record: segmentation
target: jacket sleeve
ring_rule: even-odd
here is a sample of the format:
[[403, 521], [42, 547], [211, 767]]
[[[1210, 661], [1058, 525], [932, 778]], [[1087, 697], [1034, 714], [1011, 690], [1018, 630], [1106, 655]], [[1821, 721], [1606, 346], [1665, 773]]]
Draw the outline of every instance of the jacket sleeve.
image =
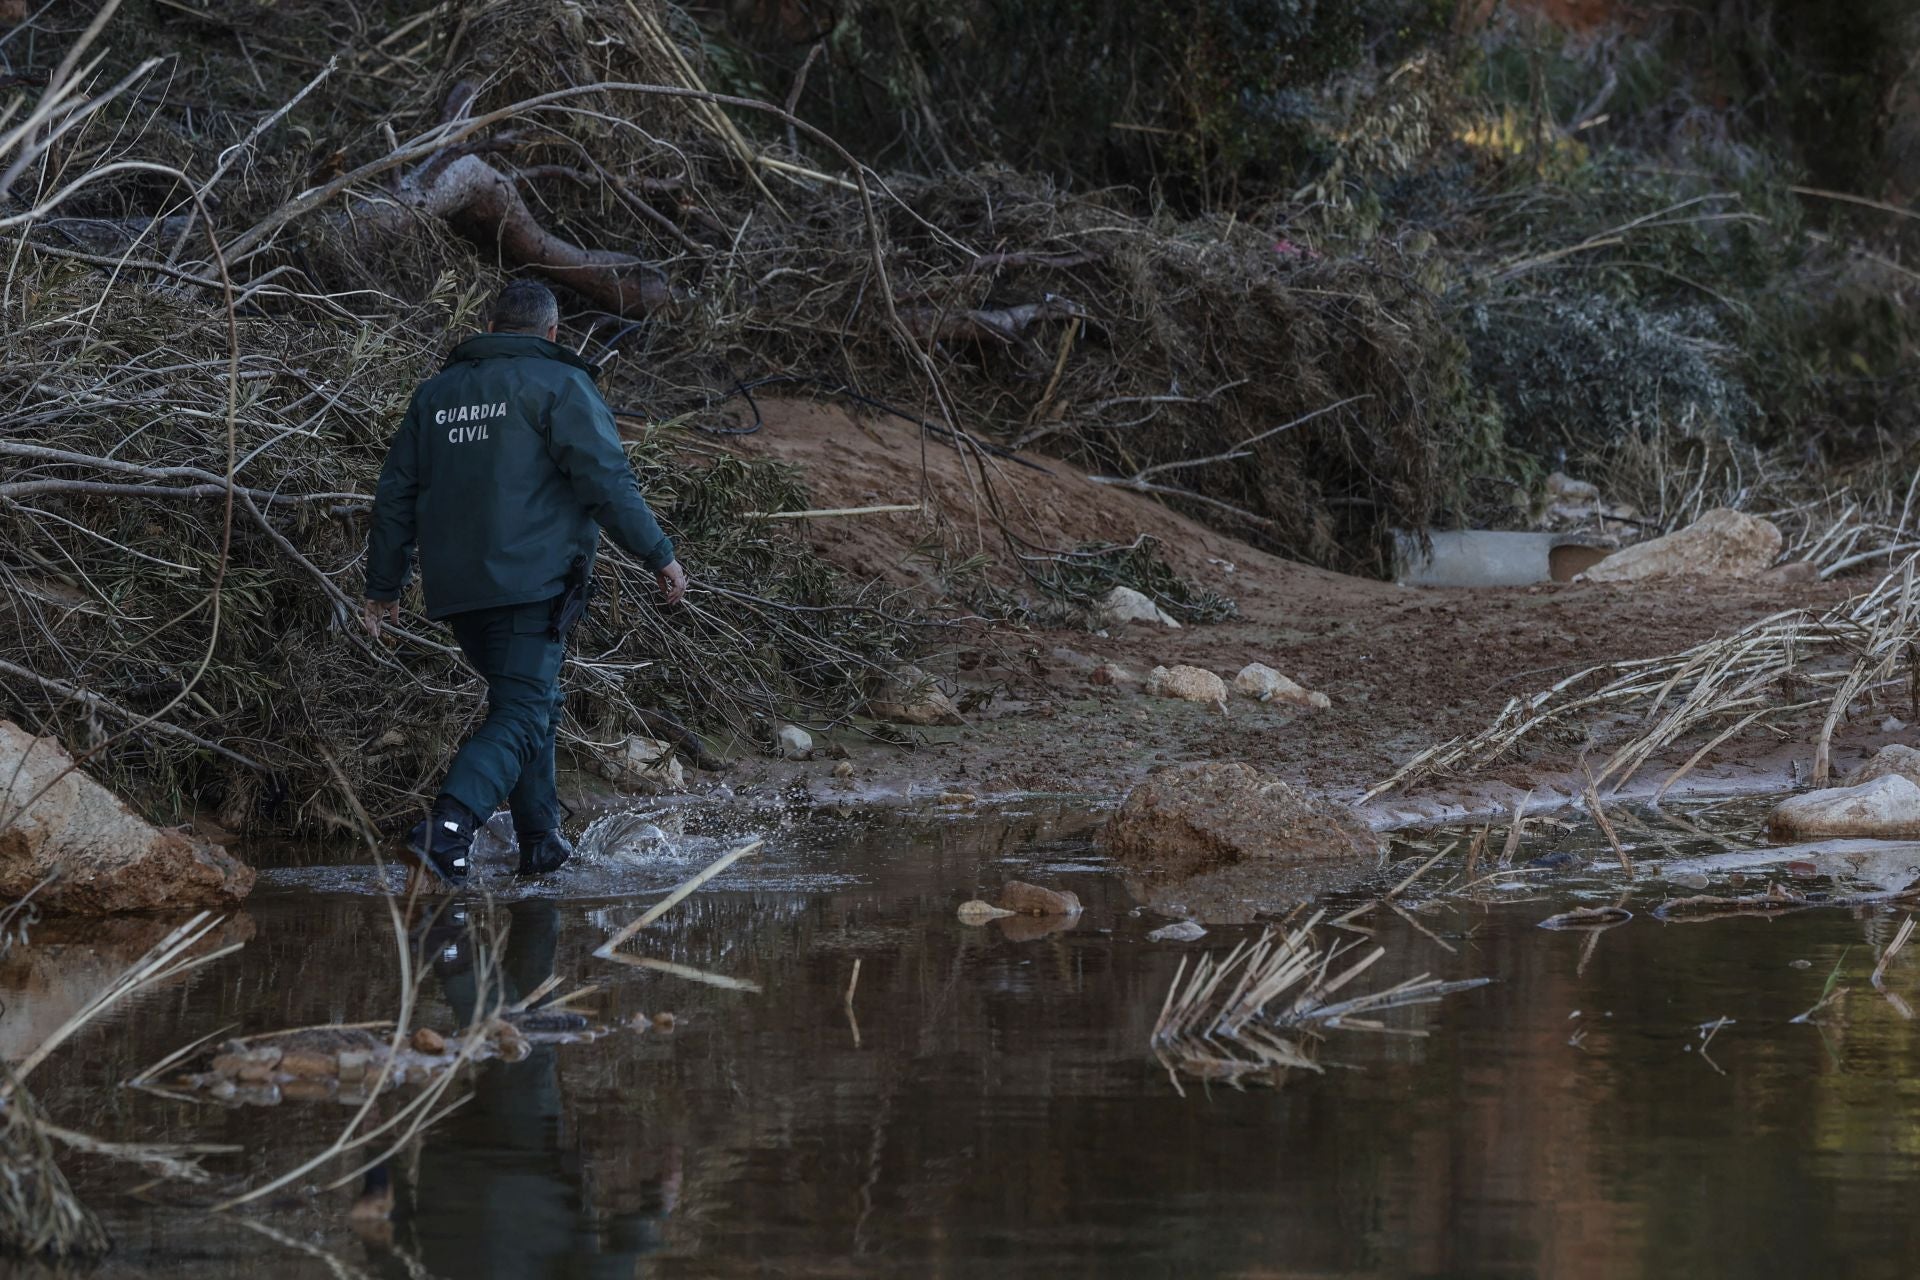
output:
[[553, 458], [585, 509], [619, 546], [642, 561], [649, 570], [657, 571], [676, 559], [674, 549], [642, 495], [620, 444], [613, 414], [585, 376], [569, 378], [553, 404], [549, 426], [549, 443]]
[[416, 398], [409, 406], [389, 448], [376, 489], [367, 550], [365, 597], [373, 601], [396, 601], [411, 577], [411, 563], [416, 534], [416, 498], [418, 490], [418, 431]]

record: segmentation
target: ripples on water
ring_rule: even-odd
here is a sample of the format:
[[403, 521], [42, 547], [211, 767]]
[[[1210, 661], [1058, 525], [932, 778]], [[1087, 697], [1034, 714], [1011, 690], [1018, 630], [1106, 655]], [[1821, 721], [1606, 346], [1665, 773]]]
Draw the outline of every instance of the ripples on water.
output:
[[[742, 834], [684, 832], [653, 816], [589, 843], [580, 868], [533, 887], [496, 880], [512, 854], [495, 848], [492, 917], [507, 928], [509, 978], [528, 986], [547, 970], [605, 986], [596, 1010], [609, 1024], [665, 1009], [678, 1015], [673, 1033], [625, 1031], [476, 1071], [473, 1099], [392, 1164], [398, 1207], [389, 1233], [365, 1239], [347, 1226], [347, 1191], [287, 1199], [253, 1215], [274, 1234], [133, 1199], [128, 1170], [70, 1156], [63, 1161], [120, 1246], [104, 1275], [478, 1277], [787, 1274], [957, 1275], [1912, 1276], [1916, 1267], [1920, 1095], [1907, 1084], [1920, 1036], [1866, 978], [1900, 915], [1873, 907], [1664, 926], [1646, 913], [1671, 887], [1636, 888], [1631, 922], [1596, 936], [1537, 928], [1552, 912], [1620, 897], [1605, 847], [1587, 828], [1542, 827], [1522, 853], [1576, 850], [1574, 871], [1465, 900], [1420, 900], [1458, 862], [1444, 863], [1405, 894], [1408, 918], [1378, 909], [1358, 919], [1389, 952], [1365, 981], [1493, 975], [1496, 984], [1388, 1018], [1411, 1036], [1334, 1032], [1279, 1089], [1173, 1088], [1146, 1039], [1180, 958], [1258, 933], [1221, 927], [1196, 944], [1148, 943], [1156, 925], [1090, 845], [1096, 817], [1066, 810], [958, 821], [889, 817], [768, 823], [770, 843], [634, 941], [636, 952], [759, 984], [759, 995], [594, 961], [595, 945]], [[249, 1154], [209, 1167], [256, 1180], [329, 1140], [344, 1113], [326, 1104], [231, 1109], [155, 1098], [114, 1085], [165, 1052], [231, 1023], [248, 1032], [385, 1016], [399, 996], [385, 905], [353, 849], [279, 850], [235, 930], [245, 948], [91, 1029], [34, 1079], [54, 1118], [108, 1138], [237, 1141]], [[8, 1048], [151, 942], [152, 924], [52, 928], [6, 962]], [[1065, 884], [1089, 905], [1075, 928], [963, 927], [953, 908], [1017, 875]], [[1643, 863], [1725, 853], [1717, 830], [1752, 831], [1752, 814], [1726, 810], [1673, 821], [1642, 815], [1631, 838]], [[1794, 1025], [1837, 967], [1852, 992], [1822, 1025]], [[1886, 986], [1920, 997], [1920, 945], [1891, 965]], [[422, 1021], [451, 1027], [448, 990], [428, 985]], [[1705, 1055], [1699, 1027], [1725, 1017]]]

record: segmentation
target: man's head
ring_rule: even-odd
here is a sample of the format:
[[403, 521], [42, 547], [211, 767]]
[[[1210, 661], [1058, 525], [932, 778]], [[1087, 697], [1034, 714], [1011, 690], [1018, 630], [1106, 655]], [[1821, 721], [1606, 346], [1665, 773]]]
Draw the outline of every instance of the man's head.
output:
[[554, 341], [558, 332], [558, 305], [554, 294], [545, 286], [536, 282], [522, 280], [512, 282], [504, 287], [495, 300], [491, 311], [489, 327], [492, 332], [535, 334]]

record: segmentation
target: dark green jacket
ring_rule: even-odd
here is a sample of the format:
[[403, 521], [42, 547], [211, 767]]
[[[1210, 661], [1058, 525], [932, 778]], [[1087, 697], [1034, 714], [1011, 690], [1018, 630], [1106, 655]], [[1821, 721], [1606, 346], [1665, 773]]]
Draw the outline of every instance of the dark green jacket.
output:
[[601, 527], [624, 549], [656, 571], [674, 560], [674, 550], [644, 500], [620, 444], [612, 413], [592, 383], [593, 367], [566, 349], [533, 334], [482, 334], [456, 346], [443, 371], [418, 388], [390, 447], [377, 488], [367, 553], [366, 598], [378, 601], [396, 600], [410, 576], [410, 553], [417, 544], [429, 618], [545, 600], [561, 593], [566, 572], [576, 557], [593, 558]]

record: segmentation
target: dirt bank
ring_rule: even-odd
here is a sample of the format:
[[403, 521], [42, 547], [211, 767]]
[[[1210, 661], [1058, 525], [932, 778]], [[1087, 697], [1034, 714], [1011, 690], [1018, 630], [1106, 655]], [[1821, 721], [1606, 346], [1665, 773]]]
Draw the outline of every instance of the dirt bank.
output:
[[[819, 796], [871, 800], [1032, 791], [1116, 795], [1159, 763], [1201, 759], [1242, 760], [1325, 793], [1355, 797], [1426, 745], [1485, 725], [1506, 703], [1591, 664], [1671, 653], [1779, 610], [1827, 605], [1855, 589], [1844, 584], [1715, 582], [1455, 590], [1414, 589], [1344, 577], [1278, 559], [1178, 515], [1148, 497], [1099, 484], [1054, 459], [989, 460], [983, 473], [949, 446], [894, 418], [853, 415], [833, 405], [763, 401], [764, 428], [734, 445], [743, 453], [794, 464], [823, 508], [926, 502], [925, 512], [809, 521], [805, 533], [818, 550], [850, 571], [912, 588], [933, 577], [927, 548], [941, 540], [1009, 562], [1009, 550], [984, 510], [990, 492], [1012, 529], [1035, 548], [1058, 550], [1152, 534], [1181, 575], [1236, 600], [1237, 618], [1174, 630], [1136, 623], [1113, 631], [963, 628], [926, 666], [976, 702], [965, 728], [920, 730], [921, 745], [907, 750], [842, 730], [831, 737], [853, 753], [854, 778], [835, 779], [832, 761], [790, 763], [748, 758], [728, 780], [734, 788], [803, 787]], [[1389, 799], [1373, 809], [1376, 822], [1399, 823], [1504, 807], [1529, 788], [1570, 789], [1585, 739], [1543, 740], [1479, 779]], [[1136, 686], [1099, 685], [1089, 677], [1108, 661], [1143, 677], [1154, 665], [1186, 663], [1226, 675], [1260, 661], [1333, 699], [1327, 711], [1232, 699], [1227, 710], [1148, 697]], [[1716, 791], [1787, 783], [1794, 752], [1735, 739], [1699, 770], [1700, 785]]]

